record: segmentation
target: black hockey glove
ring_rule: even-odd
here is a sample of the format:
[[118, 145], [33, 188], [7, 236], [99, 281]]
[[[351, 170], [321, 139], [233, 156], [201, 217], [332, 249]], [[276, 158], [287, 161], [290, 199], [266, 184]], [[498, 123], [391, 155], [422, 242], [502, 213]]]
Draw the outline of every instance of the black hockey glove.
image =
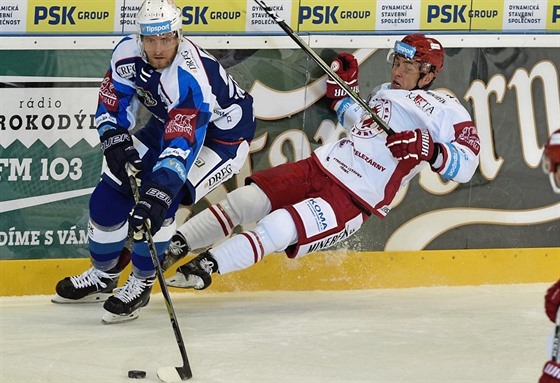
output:
[[136, 149], [134, 148], [132, 138], [130, 134], [127, 130], [120, 128], [107, 130], [101, 137], [101, 150], [103, 151], [109, 170], [122, 182], [128, 186], [128, 177], [126, 164], [129, 163], [133, 172], [137, 175], [143, 168], [142, 162]]
[[172, 198], [169, 192], [152, 182], [145, 185], [142, 192], [140, 194], [140, 198], [129, 218], [129, 225], [135, 241], [142, 241], [146, 240], [145, 228], [148, 228], [153, 236], [160, 229], [165, 219], [166, 213], [172, 202]]

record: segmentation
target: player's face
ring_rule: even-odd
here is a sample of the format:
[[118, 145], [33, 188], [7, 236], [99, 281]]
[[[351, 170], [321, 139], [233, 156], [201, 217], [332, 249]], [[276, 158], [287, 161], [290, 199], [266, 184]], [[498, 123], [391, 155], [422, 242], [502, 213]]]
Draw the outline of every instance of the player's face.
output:
[[421, 77], [420, 63], [412, 60], [409, 60], [399, 55], [394, 56], [391, 74], [391, 88], [396, 89], [411, 90], [417, 87], [421, 88], [429, 83], [433, 78], [433, 73], [428, 73]]
[[179, 43], [179, 40], [175, 33], [167, 33], [160, 35], [155, 35], [143, 36], [142, 39], [144, 49], [147, 58], [150, 65], [157, 69], [162, 69], [166, 68], [171, 64], [175, 57]]

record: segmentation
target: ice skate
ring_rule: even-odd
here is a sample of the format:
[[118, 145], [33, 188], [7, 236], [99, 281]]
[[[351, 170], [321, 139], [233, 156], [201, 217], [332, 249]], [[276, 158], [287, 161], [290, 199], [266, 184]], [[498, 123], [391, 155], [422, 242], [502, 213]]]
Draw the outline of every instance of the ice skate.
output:
[[166, 282], [167, 286], [182, 288], [193, 288], [197, 290], [203, 290], [210, 286], [212, 282], [211, 274], [217, 271], [218, 267], [216, 262], [209, 252], [204, 252], [184, 265], [180, 266], [177, 270], [175, 275], [167, 279]]
[[113, 290], [117, 285], [120, 273], [109, 273], [101, 271], [92, 267], [79, 275], [65, 278], [56, 284], [56, 295], [50, 300], [54, 303], [84, 303], [105, 302], [112, 294]]
[[112, 269], [105, 272], [92, 267], [79, 275], [65, 278], [57, 283], [56, 288], [56, 295], [50, 300], [54, 303], [61, 303], [65, 304], [72, 303], [88, 303], [103, 302], [107, 300], [112, 294], [117, 285], [119, 277], [122, 271], [130, 261], [131, 257], [129, 250], [125, 248], [121, 253], [117, 265]]
[[190, 250], [190, 249], [184, 237], [180, 234], [176, 233], [172, 238], [171, 242], [167, 250], [165, 251], [162, 263], [162, 269], [164, 272], [170, 268], [174, 264], [186, 256]]
[[115, 294], [107, 299], [103, 306], [106, 311], [102, 318], [103, 324], [110, 324], [130, 321], [138, 318], [140, 309], [148, 304], [152, 287], [155, 281], [155, 276], [141, 279], [136, 277], [132, 272], [125, 285], [121, 288], [115, 290]]

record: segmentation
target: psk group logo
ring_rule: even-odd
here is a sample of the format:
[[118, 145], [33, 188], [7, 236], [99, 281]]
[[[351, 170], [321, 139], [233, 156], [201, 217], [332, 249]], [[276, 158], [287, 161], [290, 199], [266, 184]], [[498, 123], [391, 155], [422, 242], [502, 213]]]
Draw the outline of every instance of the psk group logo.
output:
[[245, 32], [245, 23], [247, 15], [246, 9], [247, 1], [243, 0], [215, 1], [201, 0], [190, 0], [186, 1], [176, 1], [176, 3], [182, 10], [182, 17], [183, 29], [192, 32]]
[[302, 0], [299, 7], [294, 7], [293, 11], [298, 13], [292, 15], [292, 20], [298, 20], [299, 27], [299, 31], [372, 31], [375, 27], [376, 1], [342, 0], [330, 1], [306, 0]]
[[556, 31], [556, 32], [560, 30], [560, 0], [550, 0], [548, 3], [547, 15], [546, 24], [546, 30]]
[[50, 32], [54, 33], [67, 32], [91, 32], [95, 33], [104, 32], [113, 32], [114, 28], [115, 8], [114, 1], [100, 1], [90, 0], [70, 1], [48, 0], [29, 0], [27, 12], [27, 32]]
[[446, 0], [442, 1], [436, 0], [423, 0], [420, 15], [421, 19], [420, 28], [428, 30], [502, 30], [502, 25], [504, 4], [504, 0]]

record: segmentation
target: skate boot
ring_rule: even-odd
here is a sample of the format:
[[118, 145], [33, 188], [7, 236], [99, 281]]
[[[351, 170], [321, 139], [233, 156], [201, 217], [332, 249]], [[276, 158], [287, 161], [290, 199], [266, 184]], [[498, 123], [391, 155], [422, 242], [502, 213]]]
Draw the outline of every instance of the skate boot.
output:
[[218, 264], [209, 252], [207, 251], [202, 253], [187, 263], [178, 268], [175, 275], [167, 279], [166, 282], [167, 286], [182, 288], [193, 288], [197, 290], [203, 290], [210, 286], [212, 282], [211, 274], [218, 271]]
[[50, 300], [54, 303], [86, 303], [103, 302], [109, 298], [112, 294], [117, 285], [119, 277], [122, 271], [130, 261], [131, 255], [127, 249], [122, 250], [118, 263], [113, 269], [105, 272], [98, 270], [92, 267], [79, 275], [65, 278], [57, 283], [56, 288], [56, 295]]
[[155, 281], [156, 275], [146, 278], [138, 278], [132, 272], [127, 281], [123, 287], [115, 290], [115, 294], [107, 299], [103, 306], [106, 311], [102, 318], [103, 324], [110, 324], [130, 321], [138, 318], [140, 309], [148, 304], [152, 287]]
[[162, 263], [162, 269], [164, 272], [170, 268], [174, 264], [186, 256], [190, 250], [185, 238], [181, 234], [177, 232], [173, 236], [170, 244], [167, 250], [165, 251]]

